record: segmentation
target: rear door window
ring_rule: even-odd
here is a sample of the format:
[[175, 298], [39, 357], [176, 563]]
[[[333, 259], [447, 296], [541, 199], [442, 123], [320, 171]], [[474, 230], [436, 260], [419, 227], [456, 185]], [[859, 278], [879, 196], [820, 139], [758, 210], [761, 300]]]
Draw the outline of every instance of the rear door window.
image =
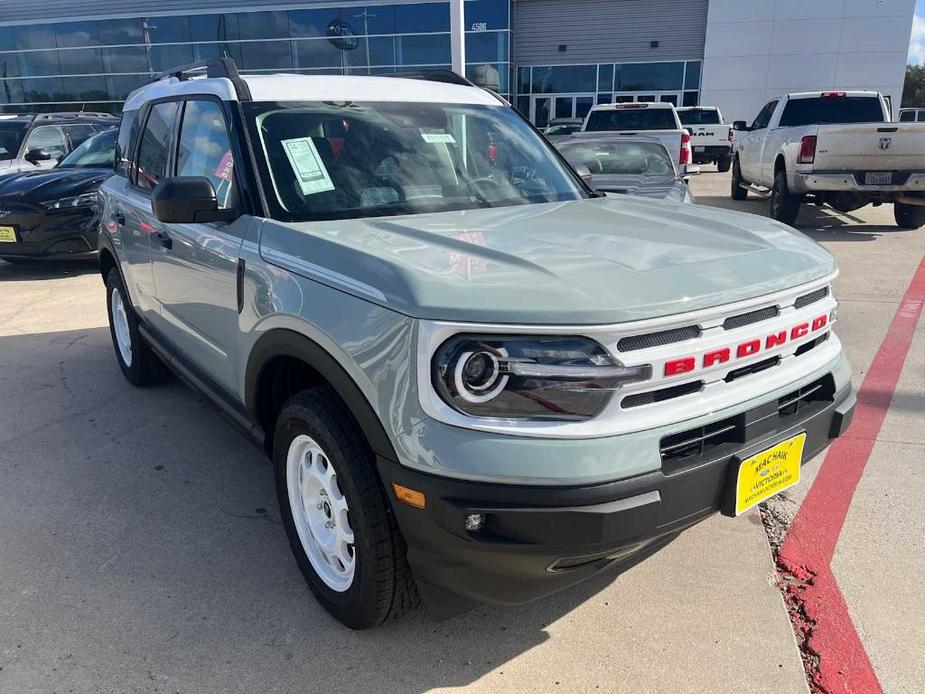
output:
[[81, 124], [73, 125], [65, 126], [65, 130], [71, 142], [71, 149], [75, 148], [92, 136], [97, 132], [91, 125]]
[[791, 99], [787, 104], [780, 119], [780, 127], [793, 127], [820, 124], [839, 124], [877, 122], [884, 122], [884, 112], [878, 97], [850, 97], [832, 96], [827, 97]]
[[165, 102], [154, 105], [151, 109], [143, 132], [138, 154], [136, 172], [136, 185], [145, 190], [153, 189], [163, 178], [167, 170], [171, 135], [175, 124], [179, 102]]
[[190, 100], [185, 103], [184, 111], [178, 144], [176, 172], [178, 176], [196, 176], [208, 178], [215, 189], [220, 208], [235, 208], [234, 162], [227, 130], [222, 110], [216, 102], [209, 100]]
[[632, 131], [655, 130], [677, 130], [677, 124], [672, 110], [668, 108], [633, 108], [631, 109], [599, 110], [593, 111], [589, 114], [586, 130], [591, 131]]

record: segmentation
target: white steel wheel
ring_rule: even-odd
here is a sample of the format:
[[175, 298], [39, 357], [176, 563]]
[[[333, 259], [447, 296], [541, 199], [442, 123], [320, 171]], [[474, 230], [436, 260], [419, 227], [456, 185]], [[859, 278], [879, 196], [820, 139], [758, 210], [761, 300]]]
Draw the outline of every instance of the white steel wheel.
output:
[[286, 462], [286, 482], [293, 521], [303, 549], [316, 574], [331, 590], [341, 593], [347, 591], [353, 583], [356, 566], [356, 549], [348, 512], [348, 503], [338, 484], [337, 475], [329, 458], [313, 438], [301, 433], [293, 439], [288, 450]]
[[122, 360], [126, 367], [131, 367], [133, 359], [132, 341], [128, 318], [120, 290], [117, 286], [113, 286], [110, 291], [110, 305], [114, 331], [117, 347]]

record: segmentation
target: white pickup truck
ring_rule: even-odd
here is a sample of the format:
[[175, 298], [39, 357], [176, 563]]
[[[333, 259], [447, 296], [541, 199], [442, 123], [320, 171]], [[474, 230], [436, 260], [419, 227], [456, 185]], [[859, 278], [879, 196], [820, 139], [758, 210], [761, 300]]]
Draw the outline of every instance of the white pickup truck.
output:
[[733, 199], [744, 200], [750, 190], [762, 194], [769, 191], [771, 217], [788, 224], [795, 223], [802, 201], [830, 206], [842, 212], [849, 212], [869, 204], [893, 203], [896, 223], [900, 228], [911, 229], [925, 225], [925, 123], [891, 123], [887, 105], [880, 93], [869, 91], [825, 91], [791, 94], [767, 103], [751, 124], [736, 120], [731, 189]]
[[691, 138], [693, 160], [695, 164], [714, 163], [717, 167], [718, 171], [723, 172], [729, 171], [731, 164], [731, 157], [733, 137], [732, 126], [725, 123], [721, 111], [716, 107], [698, 107], [680, 107], [676, 109], [682, 126], [689, 131]]
[[665, 146], [669, 153], [676, 153], [677, 163], [683, 166], [692, 164], [691, 136], [683, 127], [673, 104], [666, 102], [638, 102], [634, 103], [603, 104], [594, 106], [587, 115], [579, 133], [592, 132], [612, 132], [624, 135], [643, 135], [656, 138]]

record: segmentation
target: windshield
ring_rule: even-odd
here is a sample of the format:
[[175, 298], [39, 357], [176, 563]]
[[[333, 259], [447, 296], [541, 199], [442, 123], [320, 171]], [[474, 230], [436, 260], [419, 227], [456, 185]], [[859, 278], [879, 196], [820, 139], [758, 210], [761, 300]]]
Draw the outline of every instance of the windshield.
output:
[[698, 110], [677, 111], [682, 125], [716, 125], [720, 123], [719, 113], [715, 110]]
[[586, 131], [632, 131], [655, 130], [674, 130], [679, 129], [672, 109], [666, 108], [626, 108], [624, 109], [611, 109], [593, 110], [589, 115]]
[[510, 108], [498, 106], [389, 102], [291, 103], [245, 103], [256, 151], [262, 152], [261, 173], [275, 219], [305, 221], [410, 214], [572, 200], [586, 196], [575, 176], [536, 133]]
[[791, 127], [815, 124], [840, 124], [874, 122], [885, 122], [884, 112], [879, 98], [874, 96], [856, 97], [835, 97], [826, 97], [790, 99], [785, 107], [778, 127]]
[[62, 159], [57, 168], [98, 167], [113, 167], [115, 159], [115, 152], [117, 131], [110, 130], [87, 139], [83, 143]]
[[23, 138], [28, 127], [28, 123], [20, 122], [6, 122], [0, 121], [0, 160], [11, 159], [18, 154]]
[[571, 142], [560, 147], [561, 153], [573, 164], [585, 164], [593, 175], [627, 175], [664, 178], [676, 176], [672, 161], [664, 147], [660, 143], [638, 142], [615, 142], [611, 143], [587, 142]]

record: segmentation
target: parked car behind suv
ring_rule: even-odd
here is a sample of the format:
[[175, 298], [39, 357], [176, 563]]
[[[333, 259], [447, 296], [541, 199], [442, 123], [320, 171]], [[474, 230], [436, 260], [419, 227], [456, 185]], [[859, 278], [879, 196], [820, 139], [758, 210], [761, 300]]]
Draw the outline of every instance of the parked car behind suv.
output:
[[99, 225], [98, 190], [102, 182], [112, 174], [117, 134], [114, 129], [90, 137], [64, 158], [54, 169], [15, 174], [0, 178], [0, 258], [9, 261], [26, 261], [40, 259], [82, 258], [97, 254]]
[[800, 466], [845, 430], [854, 407], [849, 368], [835, 333], [834, 260], [823, 248], [784, 225], [750, 215], [640, 198], [597, 196], [508, 103], [452, 74], [420, 79], [360, 76], [265, 75], [240, 77], [229, 58], [209, 62], [205, 75], [176, 70], [129, 96], [119, 136], [117, 174], [103, 183], [100, 255], [115, 355], [127, 380], [140, 386], [156, 383], [169, 367], [212, 398], [273, 460], [281, 517], [298, 565], [320, 603], [354, 629], [373, 626], [423, 600], [431, 613], [443, 618], [482, 603], [515, 604], [546, 595], [664, 544], [683, 529], [720, 510], [732, 517], [798, 480]]
[[107, 113], [77, 112], [0, 115], [0, 176], [25, 171], [52, 168], [66, 155], [95, 133], [118, 127], [119, 121], [117, 117]]

